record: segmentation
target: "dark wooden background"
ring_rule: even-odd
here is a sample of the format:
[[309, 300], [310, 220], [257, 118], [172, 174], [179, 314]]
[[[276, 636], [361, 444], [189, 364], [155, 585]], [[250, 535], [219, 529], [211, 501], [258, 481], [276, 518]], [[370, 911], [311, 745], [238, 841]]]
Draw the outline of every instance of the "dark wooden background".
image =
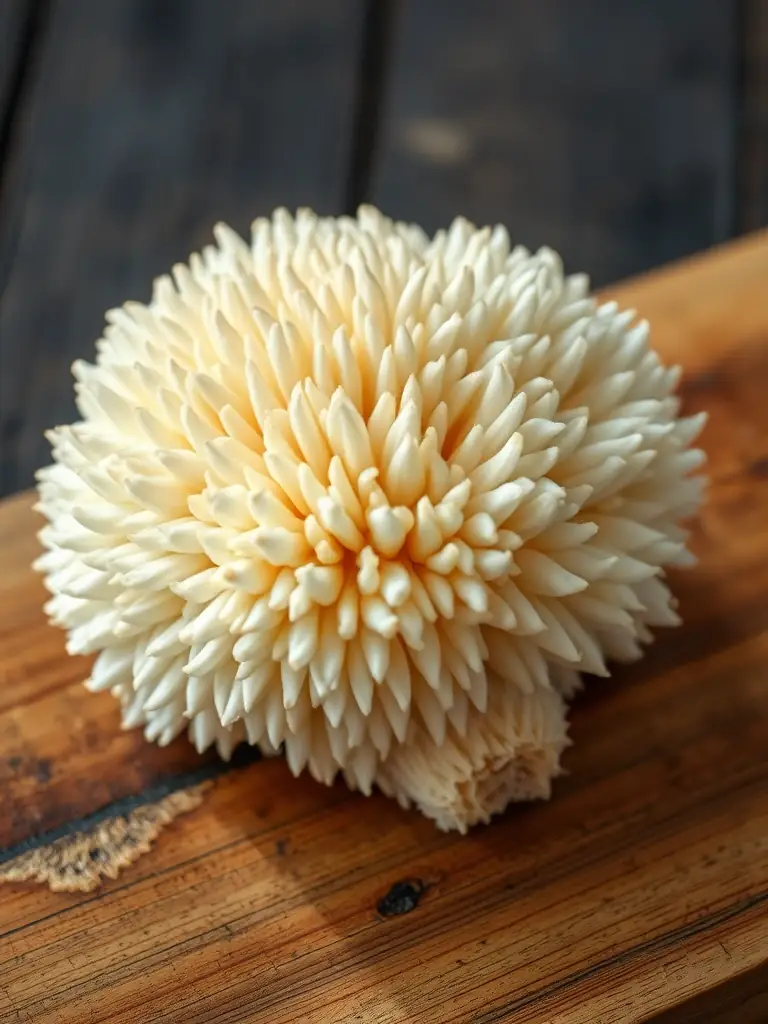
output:
[[505, 222], [519, 242], [557, 246], [572, 269], [587, 270], [599, 286], [768, 223], [768, 0], [366, 0], [0, 0], [0, 495], [27, 487], [48, 453], [41, 430], [74, 415], [69, 367], [74, 357], [90, 357], [107, 308], [128, 298], [147, 299], [151, 278], [207, 241], [212, 224], [222, 217], [245, 233], [252, 218], [278, 205], [312, 205], [325, 214], [351, 211], [364, 199], [433, 230], [460, 212], [479, 222]]

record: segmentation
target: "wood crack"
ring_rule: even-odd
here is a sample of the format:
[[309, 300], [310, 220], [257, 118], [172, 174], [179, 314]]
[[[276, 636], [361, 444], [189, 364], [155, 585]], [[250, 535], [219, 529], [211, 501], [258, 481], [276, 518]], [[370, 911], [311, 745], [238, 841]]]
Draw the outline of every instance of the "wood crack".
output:
[[105, 878], [116, 879], [122, 870], [148, 852], [160, 832], [177, 817], [198, 808], [211, 782], [205, 782], [171, 793], [156, 802], [142, 805], [125, 815], [121, 814], [103, 819], [85, 831], [78, 830], [20, 854], [0, 867], [0, 882], [33, 882], [45, 884], [54, 892], [91, 892], [102, 884]]
[[166, 798], [180, 791], [193, 788], [234, 770], [242, 768], [261, 760], [261, 752], [256, 748], [243, 745], [237, 749], [229, 762], [218, 760], [191, 771], [174, 775], [144, 789], [141, 793], [120, 798], [81, 818], [72, 820], [38, 835], [24, 839], [0, 852], [0, 865], [15, 862], [39, 849], [49, 848], [61, 840], [68, 840], [77, 835], [90, 833], [103, 822], [130, 816], [147, 805], [158, 805]]

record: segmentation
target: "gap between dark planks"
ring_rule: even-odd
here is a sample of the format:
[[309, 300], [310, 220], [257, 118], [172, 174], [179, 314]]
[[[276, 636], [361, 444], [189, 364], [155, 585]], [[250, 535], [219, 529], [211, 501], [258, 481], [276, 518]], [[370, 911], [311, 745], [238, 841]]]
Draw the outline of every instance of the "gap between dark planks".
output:
[[732, 228], [734, 236], [768, 226], [768, 3], [764, 0], [735, 0], [734, 7], [736, 53], [734, 57], [735, 78], [733, 90], [735, 201], [733, 205], [734, 221]]
[[18, 39], [8, 75], [7, 97], [4, 110], [0, 110], [0, 198], [2, 196], [6, 183], [11, 152], [24, 105], [25, 95], [31, 80], [39, 48], [39, 44], [48, 13], [50, 0], [25, 0]]
[[751, 20], [750, 9], [754, 0], [733, 0], [731, 15], [733, 28], [731, 102], [732, 133], [731, 138], [731, 168], [732, 190], [729, 231], [730, 237], [735, 237], [747, 229], [745, 225], [749, 217], [750, 196], [748, 166], [751, 155], [747, 109], [750, 103], [747, 93], [750, 76], [750, 50], [747, 35]]
[[[34, 74], [50, 9], [50, 0], [18, 0], [23, 6], [15, 52], [11, 54], [11, 64], [5, 89], [5, 105], [0, 111], [0, 210], [5, 207], [5, 194], [10, 178], [15, 143], [22, 120], [28, 93], [34, 82]], [[17, 477], [17, 440], [22, 421], [14, 417], [7, 419], [4, 411], [0, 408], [0, 497], [7, 491], [6, 473], [12, 482]], [[7, 217], [3, 233], [4, 245], [0, 245], [0, 302], [4, 294], [11, 272], [21, 222], [18, 211]], [[23, 388], [26, 382], [18, 381], [18, 385]], [[9, 3], [13, 0], [0, 0], [0, 3]]]
[[344, 191], [343, 209], [347, 215], [354, 216], [359, 206], [370, 200], [374, 162], [381, 131], [381, 118], [391, 56], [397, 0], [366, 0], [358, 59], [355, 104], [349, 152], [349, 164]]

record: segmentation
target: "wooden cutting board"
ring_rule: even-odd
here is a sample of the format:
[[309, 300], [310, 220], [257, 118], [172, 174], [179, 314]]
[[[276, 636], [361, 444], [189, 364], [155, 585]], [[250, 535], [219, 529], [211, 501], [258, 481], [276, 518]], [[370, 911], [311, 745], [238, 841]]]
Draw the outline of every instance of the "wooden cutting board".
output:
[[[0, 1022], [271, 1022], [567, 1022], [573, 1024], [654, 1020], [768, 1021], [768, 239], [765, 233], [607, 291], [652, 320], [658, 348], [685, 368], [682, 390], [687, 411], [706, 409], [712, 414], [703, 439], [711, 459], [712, 495], [694, 531], [699, 567], [674, 579], [686, 624], [661, 635], [643, 662], [589, 688], [573, 709], [572, 747], [550, 803], [512, 808], [503, 818], [465, 838], [440, 834], [429, 822], [378, 796], [368, 799], [291, 776], [283, 763], [242, 756], [232, 767], [196, 755], [183, 739], [164, 751], [146, 744], [139, 733], [122, 733], [112, 697], [82, 691], [87, 661], [65, 657], [62, 634], [44, 624], [42, 583], [30, 572], [38, 523], [27, 494], [0, 505], [0, 836], [5, 884], [0, 884]], [[117, 877], [87, 888], [119, 863], [126, 865]]]

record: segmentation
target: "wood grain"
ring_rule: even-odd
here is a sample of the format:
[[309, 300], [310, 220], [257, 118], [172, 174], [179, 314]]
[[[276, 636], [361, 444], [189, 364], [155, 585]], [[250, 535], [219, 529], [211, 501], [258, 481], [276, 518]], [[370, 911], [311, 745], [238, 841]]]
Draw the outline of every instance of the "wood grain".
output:
[[[768, 375], [768, 235], [760, 235], [611, 290], [611, 295], [654, 319], [656, 342], [669, 360], [683, 363], [685, 407], [710, 411], [704, 442], [711, 456], [712, 494], [694, 533], [700, 566], [674, 580], [684, 619], [682, 628], [661, 635], [643, 662], [589, 687], [573, 709], [573, 746], [551, 803], [513, 808], [500, 820], [463, 838], [439, 834], [430, 823], [378, 796], [368, 799], [292, 777], [279, 759], [238, 767], [217, 776], [201, 807], [167, 826], [151, 851], [96, 893], [58, 894], [30, 885], [0, 886], [0, 1021], [41, 1023], [144, 1022], [433, 1022], [584, 1024], [639, 1021], [667, 1013], [666, 1020], [763, 1022], [768, 988], [768, 422], [764, 391]], [[65, 661], [60, 637], [42, 624], [40, 585], [25, 567], [35, 548], [27, 496], [0, 506], [0, 624], [9, 626], [0, 638], [0, 752], [27, 758], [29, 769], [9, 772], [0, 788], [0, 829], [16, 843], [32, 845], [41, 827], [68, 833], [57, 803], [82, 819], [132, 806], [187, 784], [196, 761], [181, 742], [163, 754], [118, 730], [111, 701], [83, 694], [74, 719], [69, 713], [85, 663]], [[91, 745], [79, 741], [78, 715], [90, 721]]]
[[281, 205], [312, 205], [324, 212], [340, 212], [347, 165], [361, 9], [345, 0], [287, 0], [278, 4], [256, 4], [243, 0], [52, 0], [34, 83], [19, 119], [22, 131], [13, 151], [9, 187], [0, 206], [0, 263], [7, 275], [0, 316], [0, 421], [2, 494], [30, 485], [33, 471], [48, 460], [44, 429], [74, 417], [70, 364], [77, 357], [92, 357], [106, 309], [129, 298], [147, 300], [153, 277], [210, 241], [213, 223], [222, 218], [245, 233], [254, 217]]
[[694, 14], [689, 0], [647, 0], [641, 4], [552, 0], [531, 4], [521, 0], [475, 0], [469, 13], [463, 0], [426, 0], [402, 5], [373, 197], [396, 215], [417, 220], [433, 231], [461, 213], [480, 224], [505, 222], [516, 240], [533, 248], [546, 243], [561, 251], [570, 269], [589, 272], [596, 284], [614, 281], [722, 241], [732, 234], [736, 184], [733, 157], [736, 141], [736, 3], [731, 0], [697, 0]]

